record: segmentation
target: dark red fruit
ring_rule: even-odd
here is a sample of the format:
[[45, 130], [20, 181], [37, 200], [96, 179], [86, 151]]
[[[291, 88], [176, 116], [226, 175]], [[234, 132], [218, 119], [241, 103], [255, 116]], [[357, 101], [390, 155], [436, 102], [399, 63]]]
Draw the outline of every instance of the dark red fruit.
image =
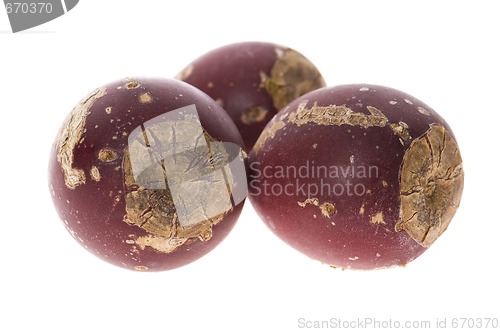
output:
[[243, 137], [247, 152], [250, 151], [266, 124], [280, 109], [298, 97], [306, 93], [325, 86], [322, 76], [313, 64], [301, 54], [294, 50], [286, 47], [270, 43], [256, 42], [244, 42], [225, 46], [214, 50], [200, 57], [185, 68], [177, 77], [182, 80], [202, 90], [223, 106], [235, 123]]
[[129, 269], [155, 271], [175, 268], [194, 261], [212, 250], [231, 230], [241, 211], [246, 193], [246, 180], [241, 137], [229, 116], [208, 95], [185, 83], [175, 80], [143, 78], [117, 81], [97, 89], [81, 101], [72, 111], [61, 128], [52, 149], [49, 168], [50, 188], [57, 211], [72, 236], [91, 252], [109, 262]]
[[250, 155], [250, 197], [255, 208], [269, 228], [288, 244], [312, 258], [333, 266], [360, 269], [372, 269], [406, 264], [420, 255], [445, 231], [459, 204], [463, 187], [462, 161], [455, 138], [448, 124], [431, 108], [412, 96], [390, 88], [370, 85], [345, 85], [332, 88], [325, 88], [312, 92], [297, 99], [276, 115], [266, 127]]

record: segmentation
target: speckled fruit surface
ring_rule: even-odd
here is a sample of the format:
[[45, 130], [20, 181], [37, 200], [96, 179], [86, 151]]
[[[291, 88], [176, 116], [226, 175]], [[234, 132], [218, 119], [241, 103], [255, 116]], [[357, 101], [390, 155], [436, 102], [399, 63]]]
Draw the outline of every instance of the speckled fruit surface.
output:
[[131, 78], [114, 82], [98, 88], [78, 103], [65, 120], [53, 145], [49, 167], [49, 186], [57, 212], [72, 236], [89, 251], [106, 261], [125, 268], [143, 271], [156, 271], [172, 269], [190, 263], [212, 250], [231, 230], [241, 211], [246, 195], [246, 179], [241, 136], [228, 115], [207, 95], [195, 88], [177, 80], [142, 78]]
[[312, 258], [336, 267], [359, 269], [373, 269], [406, 264], [422, 254], [447, 228], [459, 204], [463, 188], [462, 160], [454, 134], [443, 118], [421, 101], [403, 92], [386, 87], [371, 85], [345, 85], [320, 89], [298, 98], [276, 115], [263, 131], [250, 155], [249, 196], [258, 213], [273, 232], [288, 244]]
[[250, 151], [266, 124], [280, 109], [296, 98], [306, 93], [325, 86], [325, 82], [317, 68], [306, 58], [301, 54], [293, 49], [271, 43], [259, 42], [244, 42], [224, 46], [207, 53], [195, 60], [178, 74], [178, 78], [198, 88], [208, 94], [222, 106], [232, 118], [242, 135], [247, 151]]

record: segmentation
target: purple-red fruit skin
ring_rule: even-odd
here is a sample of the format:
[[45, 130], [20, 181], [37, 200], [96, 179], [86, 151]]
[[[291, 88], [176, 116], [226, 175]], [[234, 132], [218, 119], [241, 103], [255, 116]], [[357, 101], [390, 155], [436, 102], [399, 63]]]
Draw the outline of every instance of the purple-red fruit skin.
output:
[[313, 64], [301, 54], [292, 49], [271, 43], [261, 42], [244, 42], [224, 46], [207, 53], [195, 60], [182, 71], [177, 77], [207, 93], [227, 111], [237, 126], [244, 140], [246, 150], [250, 151], [266, 124], [281, 108], [301, 95], [325, 86], [322, 76]]
[[[177, 140], [186, 139], [188, 148], [190, 143], [187, 128], [199, 128], [205, 134], [197, 139], [224, 142], [243, 147], [243, 141], [231, 119], [210, 97], [188, 84], [175, 80], [148, 78], [137, 78], [115, 81], [96, 90], [78, 104], [64, 122], [52, 148], [49, 166], [49, 185], [54, 204], [61, 219], [72, 236], [89, 251], [108, 262], [128, 269], [144, 271], [160, 271], [180, 267], [202, 257], [220, 243], [233, 227], [241, 211], [244, 200], [210, 221], [206, 220], [202, 230], [196, 228], [197, 224], [184, 227], [179, 223], [180, 217], [173, 206], [173, 192], [161, 189], [168, 180], [161, 175], [161, 167], [170, 171], [166, 166], [172, 160], [160, 160], [169, 148], [169, 143], [174, 148], [183, 147], [182, 142], [172, 143], [162, 137], [174, 137], [177, 128]], [[148, 129], [148, 122], [156, 117], [172, 116], [185, 117], [188, 124], [174, 126], [170, 120], [154, 123]], [[176, 114], [177, 110], [190, 105], [195, 105], [198, 117], [189, 117], [183, 113]], [[149, 150], [153, 166], [140, 174], [132, 172], [146, 162]], [[184, 158], [189, 153], [200, 157], [198, 150], [191, 151], [187, 148], [170, 158]], [[133, 141], [131, 134], [140, 133]], [[162, 125], [168, 130], [160, 131]], [[146, 154], [133, 156], [136, 152]]]
[[269, 122], [250, 154], [249, 196], [255, 209], [270, 229], [288, 244], [311, 258], [336, 267], [359, 269], [374, 269], [406, 264], [420, 255], [445, 231], [459, 204], [463, 186], [463, 174], [461, 156], [451, 128], [434, 110], [416, 98], [397, 90], [380, 86], [354, 84], [316, 90], [301, 97], [291, 103]]

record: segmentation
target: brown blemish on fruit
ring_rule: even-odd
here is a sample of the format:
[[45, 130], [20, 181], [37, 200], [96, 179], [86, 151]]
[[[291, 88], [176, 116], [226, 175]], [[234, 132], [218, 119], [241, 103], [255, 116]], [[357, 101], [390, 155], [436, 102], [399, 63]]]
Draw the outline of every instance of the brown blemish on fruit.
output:
[[271, 70], [269, 78], [265, 73], [261, 72], [261, 78], [262, 84], [273, 100], [274, 106], [278, 111], [292, 101], [308, 92], [312, 91], [325, 86], [325, 83], [321, 75], [315, 66], [301, 54], [291, 49], [284, 49], [276, 48], [277, 59]]
[[386, 224], [384, 217], [382, 212], [379, 212], [377, 213], [371, 217], [370, 223], [373, 224]]
[[241, 119], [242, 123], [246, 124], [250, 124], [263, 121], [268, 113], [268, 110], [260, 106], [252, 106], [254, 107], [250, 107], [244, 111], [241, 115], [240, 119]]
[[112, 150], [107, 148], [104, 148], [100, 150], [98, 154], [98, 159], [103, 162], [112, 162], [118, 158], [118, 156], [116, 152]]
[[366, 107], [369, 112], [369, 114], [358, 112], [354, 112], [349, 108], [344, 105], [336, 106], [338, 105], [318, 106], [316, 102], [311, 108], [306, 108], [308, 101], [306, 100], [299, 104], [297, 110], [289, 115], [289, 121], [295, 125], [300, 126], [304, 124], [313, 123], [320, 125], [344, 125], [359, 126], [365, 128], [376, 126], [377, 127], [383, 127], [387, 124], [388, 120], [382, 112], [376, 108], [371, 106]]
[[462, 167], [462, 161], [457, 143], [452, 136], [444, 127], [437, 125], [431, 125], [429, 130], [420, 137], [414, 140], [404, 155], [399, 177], [401, 201], [400, 206], [400, 219], [395, 227], [396, 231], [404, 230], [417, 242], [425, 247], [429, 247], [447, 228], [459, 205], [464, 182], [464, 177]]
[[278, 131], [285, 127], [285, 122], [280, 120], [278, 121], [273, 122], [268, 126], [266, 126], [256, 142], [253, 149], [258, 153], [263, 147], [267, 139], [273, 139]]
[[139, 99], [140, 103], [144, 104], [148, 104], [152, 102], [153, 100], [153, 98], [150, 93], [146, 92], [139, 96]]
[[179, 73], [175, 78], [182, 81], [186, 80], [192, 73], [194, 68], [194, 66], [193, 65], [189, 65], [189, 66]]
[[57, 160], [61, 166], [64, 176], [65, 185], [70, 189], [74, 189], [78, 186], [85, 183], [86, 180], [84, 170], [73, 168], [72, 166], [74, 158], [74, 149], [81, 139], [85, 131], [86, 119], [90, 109], [97, 99], [99, 99], [107, 93], [105, 88], [100, 88], [91, 93], [91, 94], [79, 102], [77, 106], [75, 106], [63, 124], [56, 140], [58, 153], [57, 154]]
[[408, 130], [408, 125], [404, 122], [400, 121], [400, 122], [396, 124], [391, 122], [390, 126], [394, 134], [400, 138], [400, 141], [402, 145], [407, 142], [412, 138]]
[[314, 198], [308, 198], [304, 201], [302, 202], [298, 201], [297, 204], [302, 207], [306, 207], [306, 205], [310, 204], [319, 207], [320, 210], [323, 216], [329, 218], [336, 212], [335, 207], [332, 203], [326, 202], [322, 204], [321, 205], [318, 199], [313, 197]]
[[140, 85], [138, 82], [132, 81], [127, 83], [126, 84], [126, 88], [130, 90], [133, 89], [135, 89], [141, 86]]
[[96, 166], [92, 166], [90, 172], [91, 179], [97, 182], [99, 182], [101, 178], [100, 172]]
[[308, 204], [313, 204], [311, 205], [318, 206], [319, 204], [319, 200], [316, 198], [309, 198], [302, 202], [298, 201], [297, 204], [302, 207], [304, 207]]
[[382, 180], [382, 183], [383, 187], [387, 187], [388, 185], [388, 183], [384, 180]]
[[[147, 246], [163, 253], [170, 253], [183, 244], [197, 240], [208, 241], [212, 236], [212, 227], [220, 222], [233, 207], [231, 200], [232, 196], [231, 189], [234, 185], [232, 176], [227, 168], [220, 168], [228, 163], [229, 156], [223, 144], [217, 141], [201, 128], [199, 120], [188, 113], [183, 119], [170, 119], [143, 129], [137, 138], [129, 142], [124, 154], [123, 167], [126, 193], [125, 197], [126, 223], [142, 228], [149, 234], [136, 238], [135, 242], [143, 251]], [[191, 150], [185, 147], [193, 142]], [[176, 153], [168, 154], [177, 149]], [[198, 131], [200, 136], [195, 136]]]
[[326, 202], [319, 206], [321, 211], [322, 215], [328, 218], [330, 218], [335, 212], [335, 207], [332, 203]]

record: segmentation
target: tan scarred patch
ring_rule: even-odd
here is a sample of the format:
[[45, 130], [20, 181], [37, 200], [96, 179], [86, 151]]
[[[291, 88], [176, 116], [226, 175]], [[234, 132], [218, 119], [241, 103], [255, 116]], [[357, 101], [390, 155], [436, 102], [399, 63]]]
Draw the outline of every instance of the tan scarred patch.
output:
[[316, 102], [311, 108], [306, 108], [308, 101], [306, 100], [299, 104], [297, 110], [289, 115], [289, 121], [298, 126], [310, 123], [314, 123], [318, 125], [342, 125], [359, 126], [365, 128], [376, 126], [377, 127], [383, 127], [387, 124], [388, 120], [386, 116], [381, 111], [374, 107], [370, 106], [366, 107], [369, 113], [369, 114], [359, 112], [355, 112], [350, 108], [344, 105], [336, 106], [338, 105], [318, 106]]
[[269, 139], [273, 139], [278, 131], [285, 127], [285, 122], [281, 120], [277, 120], [268, 124], [263, 131], [256, 142], [253, 148], [257, 153], [262, 150], [263, 146], [264, 148], [265, 142]]
[[96, 166], [92, 166], [90, 171], [91, 179], [97, 182], [99, 182], [101, 180], [101, 176], [99, 171], [97, 167]]
[[242, 113], [240, 118], [242, 122], [243, 123], [248, 125], [256, 122], [260, 122], [263, 121], [268, 113], [268, 110], [260, 106], [255, 106], [249, 108]]
[[370, 223], [373, 224], [386, 224], [384, 217], [382, 212], [379, 212], [372, 216], [371, 215]]
[[109, 163], [114, 161], [118, 158], [118, 154], [113, 150], [106, 148], [104, 148], [100, 150], [98, 154], [98, 159], [103, 162]]
[[78, 186], [84, 184], [86, 180], [84, 170], [73, 168], [74, 153], [74, 149], [81, 140], [85, 132], [86, 118], [89, 113], [89, 110], [96, 101], [107, 93], [105, 88], [99, 88], [78, 103], [76, 107], [74, 107], [70, 114], [66, 119], [57, 136], [57, 160], [61, 166], [64, 175], [64, 179], [66, 187], [73, 190]]
[[[200, 127], [198, 120], [187, 115], [183, 120], [166, 121], [143, 130], [139, 137], [130, 142], [124, 153], [123, 168], [126, 192], [125, 199], [125, 222], [147, 231], [148, 235], [139, 237], [133, 241], [141, 250], [149, 247], [163, 253], [170, 253], [180, 246], [196, 240], [207, 241], [211, 239], [213, 226], [218, 224], [233, 207], [231, 200], [234, 181], [230, 170], [225, 167], [223, 172], [219, 165], [227, 165], [229, 156], [224, 146], [203, 130], [192, 149], [186, 149], [186, 144], [193, 141], [193, 136]], [[178, 142], [168, 148], [180, 150], [168, 158], [161, 158], [162, 142]], [[200, 183], [206, 185], [200, 190]]]
[[325, 82], [316, 67], [307, 59], [299, 53], [291, 49], [276, 48], [277, 59], [272, 68], [269, 76], [261, 71], [261, 78], [262, 84], [273, 100], [273, 104], [278, 111], [292, 101], [308, 92], [312, 91], [325, 86]]
[[152, 103], [153, 99], [153, 98], [150, 93], [146, 92], [139, 96], [139, 99], [140, 103], [145, 104], [147, 104]]
[[406, 231], [410, 237], [423, 246], [428, 247], [446, 230], [459, 205], [464, 183], [464, 177], [461, 157], [457, 143], [450, 133], [444, 127], [432, 124], [426, 133], [413, 141], [403, 157], [403, 161], [400, 171], [400, 193], [401, 197], [400, 210], [400, 220], [395, 227], [396, 231]]
[[336, 210], [334, 205], [332, 203], [326, 202], [319, 206], [321, 211], [322, 215], [328, 218], [329, 218], [334, 214]]
[[408, 125], [404, 122], [400, 121], [399, 123], [391, 123], [390, 126], [394, 134], [395, 135], [399, 137], [402, 145], [403, 145], [408, 142], [412, 138], [408, 130]]
[[[330, 218], [336, 211], [335, 207], [332, 203], [328, 202], [325, 202], [321, 204], [318, 198], [312, 197], [314, 198], [308, 198], [302, 202], [298, 200], [297, 204], [301, 207], [306, 207], [308, 204], [319, 207], [321, 214], [325, 217]], [[334, 222], [333, 225], [335, 225]]]

